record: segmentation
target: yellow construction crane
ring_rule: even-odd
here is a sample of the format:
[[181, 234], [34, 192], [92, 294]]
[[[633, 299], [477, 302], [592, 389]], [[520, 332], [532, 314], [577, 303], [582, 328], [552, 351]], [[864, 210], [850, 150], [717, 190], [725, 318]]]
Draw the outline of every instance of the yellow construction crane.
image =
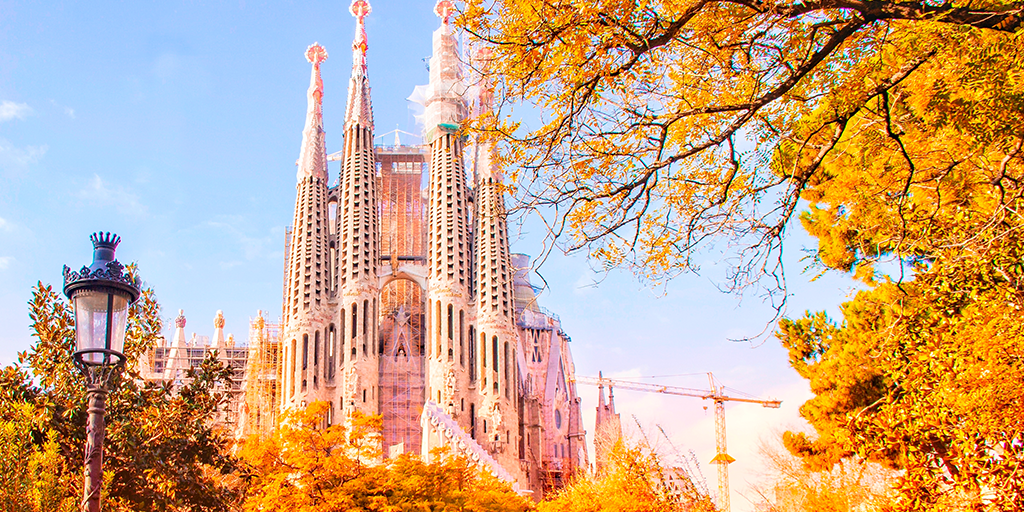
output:
[[628, 390], [661, 393], [699, 398], [714, 401], [715, 407], [716, 439], [716, 455], [710, 463], [718, 464], [719, 502], [720, 509], [726, 512], [730, 511], [728, 465], [736, 460], [727, 454], [726, 445], [726, 430], [724, 402], [729, 401], [742, 402], [759, 404], [767, 408], [780, 408], [781, 400], [764, 400], [760, 399], [729, 396], [725, 394], [724, 386], [717, 386], [710, 371], [708, 375], [711, 390], [706, 390], [656, 384], [627, 381], [602, 377], [593, 377], [575, 376], [576, 382], [593, 385], [615, 387]]

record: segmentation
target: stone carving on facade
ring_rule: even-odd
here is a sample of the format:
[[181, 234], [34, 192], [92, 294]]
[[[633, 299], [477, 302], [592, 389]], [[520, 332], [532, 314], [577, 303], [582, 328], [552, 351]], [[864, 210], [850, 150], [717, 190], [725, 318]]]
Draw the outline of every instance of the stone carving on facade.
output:
[[345, 398], [350, 401], [355, 401], [357, 392], [358, 376], [355, 364], [350, 364], [345, 372]]
[[448, 402], [454, 397], [454, 395], [456, 384], [456, 375], [454, 367], [449, 367], [446, 375], [444, 384], [445, 384], [444, 392]]
[[493, 425], [492, 429], [498, 432], [503, 425], [503, 418], [500, 405], [500, 401], [497, 397], [493, 397], [489, 402], [486, 408], [485, 413], [489, 421]]

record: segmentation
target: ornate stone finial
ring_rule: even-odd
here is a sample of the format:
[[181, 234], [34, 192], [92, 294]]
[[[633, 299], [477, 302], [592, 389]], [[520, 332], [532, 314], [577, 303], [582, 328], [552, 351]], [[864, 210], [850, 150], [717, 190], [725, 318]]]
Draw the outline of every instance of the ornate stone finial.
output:
[[259, 331], [263, 330], [265, 326], [265, 319], [263, 318], [263, 314], [262, 310], [258, 310], [258, 315], [254, 322], [255, 324], [255, 328]]
[[368, 46], [364, 21], [365, 17], [373, 11], [368, 0], [352, 0], [349, 11], [357, 20], [357, 24], [352, 47], [354, 54], [354, 66], [358, 66], [365, 67], [365, 57]]
[[372, 8], [367, 0], [353, 0], [350, 5], [350, 13], [357, 18], [359, 24], [363, 23], [363, 19], [372, 12]]
[[305, 53], [308, 62], [312, 63], [314, 66], [318, 67], [324, 61], [328, 59], [328, 55], [324, 47], [318, 44], [318, 42], [315, 42], [308, 47]]
[[175, 326], [179, 328], [184, 328], [186, 324], [186, 319], [185, 317], [182, 309], [179, 309], [179, 314], [177, 318], [176, 316], [175, 322]]
[[214, 320], [214, 324], [215, 328], [223, 328], [225, 324], [225, 321], [222, 310], [218, 310]]
[[443, 20], [444, 24], [449, 24], [451, 15], [454, 11], [454, 2], [451, 0], [437, 0], [434, 11], [437, 16]]

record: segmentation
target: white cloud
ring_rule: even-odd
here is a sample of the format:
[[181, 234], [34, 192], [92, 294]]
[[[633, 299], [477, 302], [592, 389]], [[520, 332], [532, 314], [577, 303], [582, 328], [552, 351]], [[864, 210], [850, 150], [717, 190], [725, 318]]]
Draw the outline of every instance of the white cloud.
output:
[[14, 258], [10, 256], [3, 256], [5, 257], [0, 257], [0, 270], [6, 270], [14, 260]]
[[[268, 250], [275, 248], [273, 236], [251, 236], [244, 231], [239, 226], [245, 223], [245, 217], [235, 215], [233, 216], [220, 216], [215, 220], [206, 221], [206, 225], [217, 230], [224, 232], [229, 239], [233, 239], [241, 249], [244, 260], [251, 261], [268, 257]], [[221, 262], [221, 268], [228, 269], [243, 263], [236, 259], [228, 261]]]
[[2, 231], [9, 232], [13, 230], [13, 227], [11, 223], [5, 219], [1, 217], [0, 218], [0, 231]]
[[[0, 170], [5, 169], [23, 169], [32, 164], [36, 163], [44, 156], [48, 149], [48, 145], [32, 146], [27, 146], [23, 148], [16, 147], [5, 139], [0, 138]], [[2, 120], [2, 115], [0, 115], [0, 120]]]
[[63, 110], [66, 115], [72, 119], [76, 118], [74, 109], [70, 107], [58, 104], [55, 100], [51, 99], [50, 101], [52, 105]]
[[88, 187], [79, 193], [79, 197], [93, 202], [116, 206], [120, 213], [128, 215], [144, 215], [148, 213], [148, 208], [140, 202], [139, 197], [124, 186], [111, 186], [104, 182], [98, 174], [94, 174], [93, 178], [90, 182]]
[[8, 121], [15, 118], [22, 119], [31, 114], [32, 109], [27, 103], [17, 103], [7, 100], [0, 102], [0, 122]]

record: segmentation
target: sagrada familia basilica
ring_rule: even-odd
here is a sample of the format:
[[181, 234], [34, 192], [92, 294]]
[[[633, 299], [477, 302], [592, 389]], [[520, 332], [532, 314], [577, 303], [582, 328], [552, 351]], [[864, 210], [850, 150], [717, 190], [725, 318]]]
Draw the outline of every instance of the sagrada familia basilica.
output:
[[[218, 311], [213, 338], [185, 338], [185, 316], [179, 312], [173, 342], [155, 348], [146, 362], [148, 378], [178, 381], [212, 349], [234, 369], [236, 377], [222, 421], [240, 435], [266, 433], [281, 411], [321, 400], [331, 404], [326, 424], [342, 422], [354, 412], [382, 415], [384, 456], [413, 451], [429, 458], [432, 448], [447, 447], [538, 498], [588, 463], [569, 341], [557, 316], [540, 307], [529, 279], [529, 257], [510, 253], [501, 175], [495, 163], [495, 147], [460, 132], [464, 119], [492, 108], [488, 84], [475, 74], [450, 19], [451, 0], [439, 0], [434, 8], [441, 25], [434, 33], [428, 85], [417, 87], [413, 97], [425, 107], [423, 145], [376, 146], [364, 19], [371, 11], [367, 0], [353, 0], [350, 10], [357, 20], [340, 152], [328, 154], [322, 103], [325, 88], [319, 71], [329, 54], [315, 42], [304, 54], [312, 66], [305, 123], [297, 167], [294, 218], [286, 239], [283, 305], [281, 323], [271, 323], [261, 311], [251, 322], [247, 346], [238, 346], [223, 334], [224, 319]], [[328, 161], [341, 161], [341, 170], [332, 185], [328, 173]]]

